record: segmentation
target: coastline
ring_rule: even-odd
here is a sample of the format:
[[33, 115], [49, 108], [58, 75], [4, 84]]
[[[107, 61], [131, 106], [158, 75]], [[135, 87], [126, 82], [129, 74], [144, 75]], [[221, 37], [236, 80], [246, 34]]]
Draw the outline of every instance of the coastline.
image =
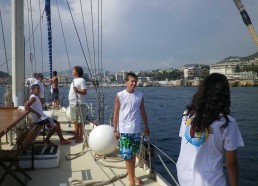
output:
[[[139, 81], [138, 84], [139, 87], [198, 87], [202, 81], [202, 79], [186, 80], [188, 81], [184, 80], [180, 79], [181, 80], [174, 80], [168, 81], [170, 80], [158, 81], [149, 81], [143, 82]], [[257, 87], [258, 85], [258, 80], [239, 80], [236, 79], [232, 80], [228, 80], [230, 86], [233, 87]], [[105, 82], [101, 84], [100, 87], [110, 88], [115, 87], [123, 87], [125, 86], [124, 83], [116, 83], [118, 82], [112, 83], [107, 83]], [[0, 79], [0, 87], [5, 87], [11, 83], [12, 82], [5, 81], [1, 81], [1, 77]], [[71, 85], [66, 83], [65, 83], [61, 83], [60, 82], [59, 87], [68, 87]], [[89, 84], [88, 83], [88, 87], [93, 87], [93, 85]]]

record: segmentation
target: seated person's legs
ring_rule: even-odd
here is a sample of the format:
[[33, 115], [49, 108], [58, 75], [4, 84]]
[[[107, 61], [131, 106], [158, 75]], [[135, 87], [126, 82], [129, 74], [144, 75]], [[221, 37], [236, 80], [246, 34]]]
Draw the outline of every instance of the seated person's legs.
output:
[[60, 124], [58, 121], [51, 118], [49, 118], [44, 120], [43, 120], [35, 124], [38, 124], [42, 126], [43, 125], [45, 125], [50, 129], [48, 133], [46, 139], [45, 137], [44, 143], [49, 144], [53, 144], [50, 140], [51, 137], [56, 131], [60, 139], [60, 144], [70, 144], [71, 142], [67, 140], [64, 139], [61, 131]]

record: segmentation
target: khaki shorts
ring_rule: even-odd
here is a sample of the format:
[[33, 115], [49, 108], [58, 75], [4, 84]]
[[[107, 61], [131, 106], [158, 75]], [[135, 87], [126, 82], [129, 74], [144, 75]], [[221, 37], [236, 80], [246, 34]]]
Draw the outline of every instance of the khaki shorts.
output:
[[86, 105], [84, 104], [79, 104], [78, 106], [76, 105], [70, 105], [70, 113], [72, 122], [75, 123], [75, 122], [77, 123], [81, 123], [79, 124], [85, 123], [86, 113]]

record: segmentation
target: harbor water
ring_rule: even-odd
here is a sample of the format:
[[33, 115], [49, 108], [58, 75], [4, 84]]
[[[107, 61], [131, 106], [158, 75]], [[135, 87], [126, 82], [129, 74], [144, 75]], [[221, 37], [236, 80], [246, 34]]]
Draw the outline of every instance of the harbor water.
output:
[[[138, 87], [138, 89], [144, 93], [145, 104], [145, 108], [148, 115], [148, 119], [151, 132], [150, 141], [157, 146], [175, 161], [177, 161], [180, 149], [180, 139], [178, 135], [181, 122], [181, 117], [186, 105], [190, 103], [193, 94], [196, 92], [197, 88], [191, 87]], [[256, 118], [258, 115], [258, 87], [231, 87], [231, 114], [236, 120], [240, 129], [245, 145], [245, 146], [238, 149], [239, 167], [239, 185], [258, 186], [258, 147], [257, 143], [258, 139], [258, 124]], [[105, 123], [109, 124], [110, 116], [113, 112], [113, 106], [116, 93], [125, 88], [122, 87], [118, 88], [104, 88], [99, 90], [104, 93], [105, 113]], [[93, 103], [94, 115], [93, 117], [97, 117], [98, 111], [96, 101], [97, 98], [95, 89], [90, 88], [85, 99], [86, 104]], [[165, 177], [171, 184], [173, 182], [157, 157], [155, 157], [154, 164], [155, 170]], [[69, 91], [69, 87], [59, 87], [65, 96], [63, 100], [63, 106], [68, 106], [67, 96]], [[162, 157], [164, 161], [175, 176], [176, 174], [176, 166], [163, 156]], [[6, 87], [0, 87], [0, 94], [3, 95]], [[3, 106], [3, 96], [0, 99], [0, 106]]]

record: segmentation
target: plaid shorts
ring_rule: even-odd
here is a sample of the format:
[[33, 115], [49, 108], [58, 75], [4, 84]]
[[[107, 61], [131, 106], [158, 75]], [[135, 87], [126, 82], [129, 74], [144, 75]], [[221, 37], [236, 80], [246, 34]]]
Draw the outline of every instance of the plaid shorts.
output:
[[140, 133], [121, 133], [120, 136], [119, 143], [120, 151], [120, 155], [123, 159], [128, 160], [132, 158], [132, 156], [139, 153], [140, 147], [141, 137]]
[[82, 124], [84, 121], [85, 123], [86, 113], [86, 109], [85, 111], [86, 105], [84, 104], [79, 104], [78, 106], [76, 105], [70, 105], [70, 113], [72, 122], [77, 122], [75, 123]]

